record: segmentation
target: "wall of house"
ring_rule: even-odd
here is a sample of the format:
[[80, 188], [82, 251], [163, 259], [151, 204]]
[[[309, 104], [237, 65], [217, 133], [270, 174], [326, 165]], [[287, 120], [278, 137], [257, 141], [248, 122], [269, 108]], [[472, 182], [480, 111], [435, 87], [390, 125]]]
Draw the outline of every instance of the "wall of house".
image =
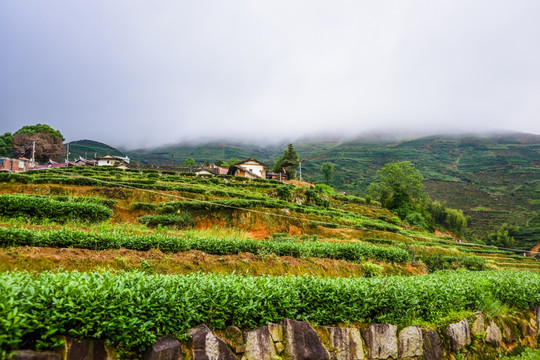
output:
[[98, 166], [113, 166], [115, 162], [114, 160], [110, 159], [99, 159], [98, 162]]
[[241, 164], [240, 165], [263, 178], [267, 177], [266, 176], [266, 171], [265, 167], [258, 163], [253, 161], [248, 161]]
[[20, 160], [16, 159], [6, 158], [4, 158], [0, 160], [0, 169], [4, 169], [9, 170], [16, 172], [26, 171], [27, 170], [29, 165], [27, 161]]

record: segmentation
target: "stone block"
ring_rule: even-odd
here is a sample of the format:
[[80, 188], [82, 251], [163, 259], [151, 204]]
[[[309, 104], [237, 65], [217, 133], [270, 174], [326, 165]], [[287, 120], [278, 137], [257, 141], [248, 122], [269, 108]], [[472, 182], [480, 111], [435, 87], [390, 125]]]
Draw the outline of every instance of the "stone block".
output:
[[330, 340], [330, 347], [329, 349], [331, 360], [355, 360], [364, 359], [363, 342], [360, 333], [357, 329], [351, 328], [327, 327], [325, 328], [328, 332]]
[[386, 359], [390, 357], [397, 358], [398, 354], [398, 343], [396, 334], [397, 330], [397, 326], [390, 324], [372, 324], [370, 327], [362, 331], [362, 335], [366, 342], [369, 350], [370, 358], [375, 359]]
[[539, 334], [540, 336], [540, 306], [537, 306], [533, 308], [535, 314], [536, 320], [536, 324], [537, 334]]
[[403, 329], [399, 334], [399, 349], [400, 357], [406, 358], [411, 357], [419, 356], [423, 355], [423, 345], [422, 332], [420, 328], [416, 326], [410, 326]]
[[309, 323], [305, 322], [288, 319], [284, 319], [282, 323], [284, 334], [285, 349], [282, 358], [285, 360], [329, 360], [330, 356], [328, 352], [322, 344], [315, 331]]
[[182, 353], [182, 348], [180, 342], [175, 338], [171, 336], [165, 336], [158, 339], [147, 351], [144, 357], [144, 360], [180, 360], [183, 358]]
[[485, 318], [484, 314], [480, 313], [477, 313], [474, 321], [471, 327], [471, 332], [474, 336], [476, 334], [485, 332]]
[[283, 342], [283, 327], [279, 324], [269, 323], [267, 326], [273, 341], [276, 342]]
[[237, 327], [235, 326], [228, 326], [225, 330], [225, 337], [231, 342], [234, 347], [239, 346], [244, 344], [243, 335], [242, 331]]
[[444, 353], [441, 340], [437, 331], [433, 330], [428, 330], [422, 329], [422, 335], [425, 354], [425, 360], [438, 360], [444, 358]]
[[110, 347], [106, 346], [104, 341], [93, 339], [85, 339], [81, 340], [67, 337], [64, 339], [65, 345], [65, 360], [111, 360], [115, 358], [114, 351]]
[[489, 325], [486, 330], [485, 341], [490, 344], [497, 347], [501, 345], [502, 339], [502, 334], [499, 328], [495, 323], [494, 321], [491, 321]]
[[285, 347], [282, 342], [275, 342], [274, 344], [277, 355], [281, 355], [281, 354], [285, 349]]
[[508, 343], [513, 343], [518, 341], [518, 339], [511, 327], [510, 325], [503, 321], [502, 326], [503, 339]]
[[226, 344], [224, 340], [213, 334], [207, 326], [203, 324], [194, 329], [192, 329], [187, 333], [191, 338], [192, 352], [193, 360], [237, 360], [237, 359], [232, 351]]
[[471, 334], [468, 322], [466, 318], [458, 323], [451, 324], [447, 326], [446, 330], [446, 334], [450, 340], [451, 346], [452, 351], [458, 351], [464, 347], [471, 345]]
[[244, 333], [245, 345], [245, 349], [244, 356], [246, 360], [274, 360], [274, 358], [277, 354], [275, 349], [273, 340], [272, 340], [268, 326], [264, 326], [248, 332]]
[[59, 353], [49, 352], [40, 352], [28, 350], [18, 350], [13, 352], [16, 353], [9, 360], [61, 360], [61, 357]]

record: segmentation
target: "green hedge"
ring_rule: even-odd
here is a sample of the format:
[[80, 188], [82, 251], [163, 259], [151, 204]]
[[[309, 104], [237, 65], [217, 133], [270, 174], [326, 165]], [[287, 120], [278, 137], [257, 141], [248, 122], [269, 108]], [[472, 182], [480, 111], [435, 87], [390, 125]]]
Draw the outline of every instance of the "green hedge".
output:
[[166, 226], [174, 226], [178, 228], [184, 228], [189, 227], [194, 225], [194, 220], [190, 213], [185, 212], [180, 214], [151, 215], [144, 215], [138, 219], [139, 222], [150, 227], [155, 227], [159, 225]]
[[0, 247], [19, 246], [62, 247], [84, 248], [98, 250], [126, 248], [134, 250], [145, 251], [152, 249], [159, 249], [164, 252], [171, 253], [192, 250], [199, 250], [211, 254], [225, 255], [246, 252], [257, 254], [275, 254], [279, 256], [308, 257], [339, 259], [351, 261], [359, 261], [367, 258], [372, 259], [399, 262], [410, 261], [410, 254], [403, 249], [392, 247], [382, 247], [352, 243], [345, 243], [310, 241], [299, 242], [293, 239], [285, 239], [278, 241], [269, 240], [261, 241], [236, 239], [212, 238], [186, 238], [162, 235], [129, 235], [121, 233], [107, 232], [88, 232], [64, 229], [57, 231], [36, 231], [20, 228], [0, 228]]
[[483, 310], [495, 301], [513, 308], [526, 309], [540, 304], [540, 274], [531, 272], [461, 272], [441, 272], [427, 276], [370, 278], [272, 277], [268, 276], [254, 277], [231, 275], [146, 275], [142, 273], [88, 273], [70, 272], [31, 274], [23, 272], [0, 273], [0, 349], [6, 351], [24, 346], [52, 347], [58, 344], [59, 335], [67, 335], [79, 338], [94, 338], [107, 339], [121, 349], [142, 352], [160, 336], [170, 334], [185, 339], [186, 330], [206, 322], [211, 328], [220, 329], [232, 324], [241, 328], [253, 328], [286, 318], [309, 321], [321, 325], [333, 325], [350, 322], [393, 323], [402, 326], [418, 320], [434, 321], [452, 312]]
[[107, 207], [99, 204], [84, 202], [68, 202], [49, 199], [49, 198], [26, 195], [13, 195], [5, 194], [0, 196], [0, 216], [9, 217], [26, 217], [39, 220], [49, 219], [58, 222], [64, 222], [70, 220], [75, 220], [93, 222], [97, 222], [107, 220], [113, 215], [113, 211]]

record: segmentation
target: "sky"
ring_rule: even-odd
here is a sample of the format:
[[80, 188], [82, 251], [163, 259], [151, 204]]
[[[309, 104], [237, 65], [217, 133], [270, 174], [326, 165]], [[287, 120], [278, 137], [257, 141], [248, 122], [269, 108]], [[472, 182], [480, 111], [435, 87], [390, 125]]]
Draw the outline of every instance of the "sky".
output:
[[45, 123], [61, 131], [68, 140], [91, 139], [126, 148], [148, 147], [190, 140], [230, 139], [254, 143], [314, 136], [353, 136], [373, 132], [398, 132], [424, 134], [505, 130], [540, 134], [540, 2], [516, 0], [366, 1], [274, 0], [270, 1], [88, 0], [0, 0], [0, 133], [15, 131], [24, 125]]

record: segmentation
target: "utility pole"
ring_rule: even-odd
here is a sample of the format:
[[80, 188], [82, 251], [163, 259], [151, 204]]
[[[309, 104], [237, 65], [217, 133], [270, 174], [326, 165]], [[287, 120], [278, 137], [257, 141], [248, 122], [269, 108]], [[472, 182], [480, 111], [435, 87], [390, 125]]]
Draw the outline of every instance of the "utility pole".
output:
[[299, 180], [302, 181], [303, 181], [302, 178], [302, 160], [300, 160], [299, 163]]
[[35, 165], [35, 149], [36, 141], [32, 141], [32, 155], [31, 166], [34, 167]]
[[68, 143], [67, 145], [66, 158], [65, 162], [67, 163], [69, 160], [69, 148], [70, 144]]

